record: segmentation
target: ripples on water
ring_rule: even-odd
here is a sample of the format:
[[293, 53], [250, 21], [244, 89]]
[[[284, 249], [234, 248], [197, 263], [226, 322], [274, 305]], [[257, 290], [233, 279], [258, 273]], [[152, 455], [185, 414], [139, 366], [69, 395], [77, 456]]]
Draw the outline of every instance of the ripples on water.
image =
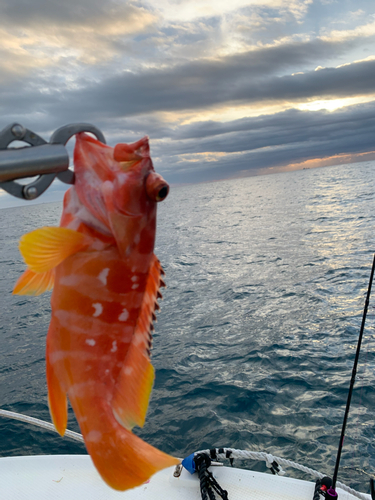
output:
[[[145, 427], [137, 432], [141, 437], [166, 451], [182, 457], [198, 449], [225, 446], [270, 452], [332, 475], [374, 248], [374, 161], [359, 164], [174, 188], [166, 201], [160, 204], [156, 252], [166, 271], [167, 288], [156, 328], [153, 356], [156, 373], [156, 381]], [[11, 288], [24, 267], [17, 250], [17, 241], [22, 233], [44, 225], [57, 225], [60, 214], [61, 203], [0, 210], [0, 282], [2, 302], [0, 384], [2, 407], [49, 420], [45, 377], [44, 348], [49, 319], [49, 294], [32, 298], [11, 296]], [[374, 332], [375, 320], [374, 299], [371, 304], [348, 426], [339, 479], [367, 491], [368, 477], [358, 472], [361, 468], [372, 474], [375, 468], [374, 422]], [[40, 430], [7, 420], [0, 420], [0, 454], [83, 453], [83, 447]], [[73, 430], [79, 430], [71, 410], [68, 425]], [[251, 464], [255, 469], [264, 470], [264, 464]]]

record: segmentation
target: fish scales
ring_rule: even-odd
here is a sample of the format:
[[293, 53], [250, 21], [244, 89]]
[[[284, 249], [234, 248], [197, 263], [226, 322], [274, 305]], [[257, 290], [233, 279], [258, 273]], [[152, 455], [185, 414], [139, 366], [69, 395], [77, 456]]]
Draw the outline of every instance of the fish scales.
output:
[[76, 181], [66, 194], [59, 228], [41, 228], [25, 235], [20, 241], [20, 249], [28, 268], [16, 283], [14, 293], [36, 295], [53, 288], [51, 300], [51, 321], [47, 336], [46, 357], [49, 405], [52, 419], [58, 432], [63, 436], [67, 425], [67, 396], [72, 405], [89, 453], [102, 478], [114, 489], [123, 490], [140, 485], [159, 469], [180, 463], [176, 459], [147, 444], [130, 431], [135, 425], [143, 426], [155, 373], [150, 360], [154, 314], [160, 294], [159, 288], [164, 285], [160, 262], [153, 253], [156, 227], [156, 204], [168, 195], [168, 185], [152, 168], [147, 137], [131, 145], [119, 144], [113, 149], [85, 134], [77, 134], [74, 155]]

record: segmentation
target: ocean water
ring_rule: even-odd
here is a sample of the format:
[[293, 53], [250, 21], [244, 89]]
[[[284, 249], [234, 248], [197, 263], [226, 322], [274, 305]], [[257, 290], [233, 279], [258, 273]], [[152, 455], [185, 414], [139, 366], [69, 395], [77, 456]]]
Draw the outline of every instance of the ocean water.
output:
[[[156, 252], [165, 269], [167, 286], [156, 326], [152, 359], [156, 370], [156, 379], [145, 426], [135, 432], [155, 446], [182, 458], [199, 449], [224, 446], [268, 452], [303, 464], [332, 475], [375, 245], [375, 200], [374, 161], [355, 164], [174, 188], [165, 202], [159, 205]], [[25, 268], [16, 245], [22, 233], [44, 225], [57, 225], [60, 216], [61, 203], [0, 210], [0, 276], [1, 302], [0, 385], [1, 407], [49, 421], [44, 356], [46, 334], [50, 317], [49, 294], [38, 297], [11, 296], [13, 284]], [[375, 470], [375, 337], [375, 297], [371, 301], [338, 480], [368, 492], [368, 480]], [[85, 453], [84, 446], [38, 428], [0, 418], [0, 456], [42, 454]], [[265, 471], [264, 463], [236, 461], [235, 465]], [[68, 428], [80, 431], [71, 409]], [[290, 476], [305, 478], [304, 474], [288, 469]]]

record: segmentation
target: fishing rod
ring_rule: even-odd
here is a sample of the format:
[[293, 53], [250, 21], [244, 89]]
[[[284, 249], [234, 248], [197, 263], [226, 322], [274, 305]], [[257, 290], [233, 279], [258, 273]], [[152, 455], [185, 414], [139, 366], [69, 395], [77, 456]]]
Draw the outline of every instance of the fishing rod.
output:
[[[332, 480], [332, 485], [326, 490], [325, 495], [326, 499], [337, 499], [338, 495], [335, 489], [341, 456], [345, 435], [346, 426], [351, 402], [356, 375], [359, 357], [366, 319], [369, 303], [375, 267], [375, 255], [374, 255], [371, 272], [367, 293], [359, 336], [355, 358], [353, 366], [345, 412], [343, 422], [340, 439], [334, 472]], [[370, 480], [371, 498], [375, 500], [374, 483], [373, 478]]]

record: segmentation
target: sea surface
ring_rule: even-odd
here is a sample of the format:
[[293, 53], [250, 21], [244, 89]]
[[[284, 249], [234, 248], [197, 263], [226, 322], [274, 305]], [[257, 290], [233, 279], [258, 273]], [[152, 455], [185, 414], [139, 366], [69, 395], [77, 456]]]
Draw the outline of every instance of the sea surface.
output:
[[[156, 252], [166, 272], [167, 286], [156, 326], [152, 359], [156, 370], [156, 379], [145, 426], [135, 431], [142, 438], [165, 451], [183, 457], [197, 450], [214, 447], [230, 447], [268, 452], [332, 475], [375, 246], [375, 162], [352, 164], [174, 188], [165, 202], [159, 204]], [[12, 296], [12, 286], [25, 267], [16, 246], [21, 234], [41, 226], [58, 224], [61, 211], [61, 202], [0, 210], [0, 384], [1, 408], [19, 412], [49, 421], [44, 355], [46, 334], [50, 316], [50, 294], [34, 297]], [[363, 491], [369, 491], [368, 480], [375, 471], [375, 289], [369, 312], [346, 435], [339, 480]], [[0, 418], [0, 456], [39, 454], [85, 453], [84, 446], [52, 433], [8, 419]], [[236, 461], [234, 465], [266, 471], [265, 463]], [[70, 408], [68, 428], [80, 431]], [[287, 473], [295, 477], [308, 478], [289, 468]]]

